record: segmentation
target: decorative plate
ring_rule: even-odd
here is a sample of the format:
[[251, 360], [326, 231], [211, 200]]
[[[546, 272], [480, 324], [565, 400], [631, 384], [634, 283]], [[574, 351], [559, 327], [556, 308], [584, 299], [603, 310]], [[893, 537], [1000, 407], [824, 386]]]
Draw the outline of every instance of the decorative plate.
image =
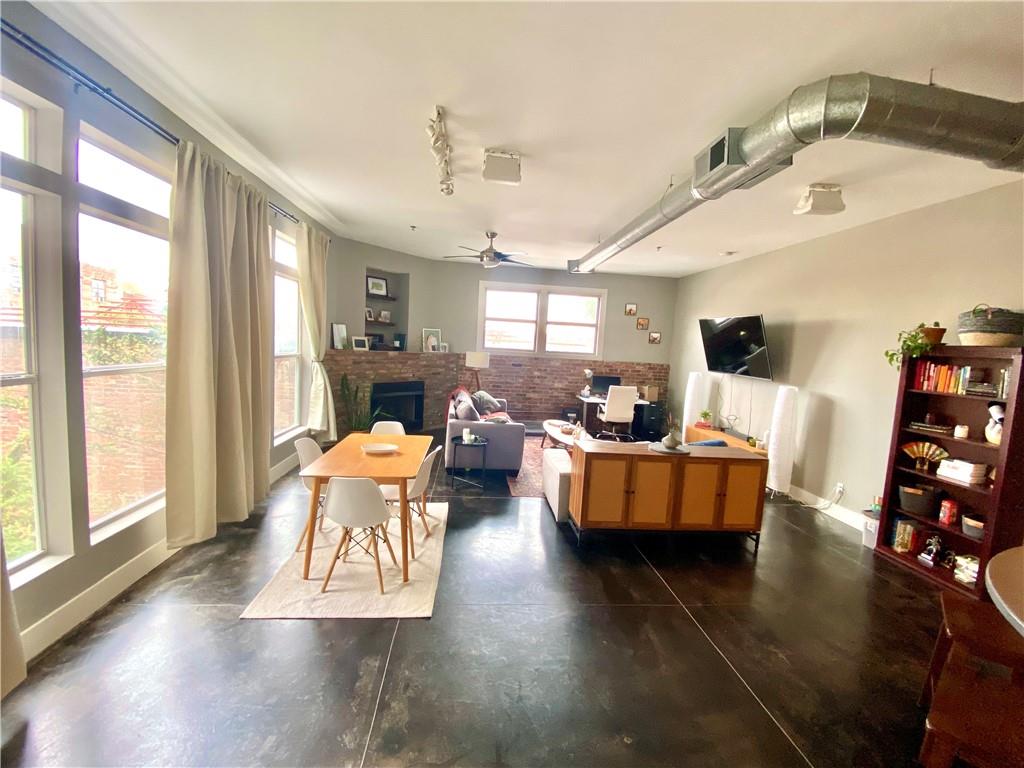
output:
[[372, 455], [385, 455], [392, 454], [398, 451], [398, 446], [394, 444], [384, 443], [368, 443], [361, 446], [364, 453]]

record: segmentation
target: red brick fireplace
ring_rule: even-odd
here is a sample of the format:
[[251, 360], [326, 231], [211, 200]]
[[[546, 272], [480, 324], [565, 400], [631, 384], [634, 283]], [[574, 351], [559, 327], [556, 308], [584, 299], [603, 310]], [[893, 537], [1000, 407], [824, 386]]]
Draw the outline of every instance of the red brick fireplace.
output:
[[[575, 396], [586, 382], [582, 369], [590, 368], [600, 375], [620, 376], [624, 385], [658, 385], [661, 401], [666, 400], [670, 366], [666, 364], [584, 360], [491, 354], [489, 368], [478, 371], [482, 388], [495, 396], [508, 399], [510, 415], [517, 420], [537, 420], [559, 416], [562, 407], [576, 405]], [[361, 396], [368, 398], [373, 383], [408, 381], [424, 381], [424, 429], [439, 428], [444, 426], [448, 395], [460, 383], [472, 389], [473, 371], [465, 367], [465, 355], [461, 353], [359, 352], [351, 350], [329, 350], [324, 362], [337, 399], [340, 376], [347, 374], [352, 385], [359, 386]]]

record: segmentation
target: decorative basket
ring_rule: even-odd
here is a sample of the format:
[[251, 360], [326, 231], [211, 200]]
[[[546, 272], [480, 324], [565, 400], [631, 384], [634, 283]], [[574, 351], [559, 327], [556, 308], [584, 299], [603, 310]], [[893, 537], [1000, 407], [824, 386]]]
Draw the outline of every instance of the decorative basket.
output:
[[978, 304], [972, 310], [958, 314], [958, 335], [961, 344], [973, 346], [1024, 346], [1024, 313], [1018, 312], [1003, 308], [995, 308], [985, 304]]

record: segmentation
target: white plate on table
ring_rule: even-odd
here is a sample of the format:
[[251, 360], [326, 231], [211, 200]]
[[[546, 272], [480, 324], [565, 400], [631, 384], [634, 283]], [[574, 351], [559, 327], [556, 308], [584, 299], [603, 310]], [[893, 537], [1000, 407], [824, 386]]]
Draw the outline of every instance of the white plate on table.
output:
[[384, 443], [367, 443], [362, 446], [363, 452], [370, 455], [387, 455], [395, 453], [398, 451], [398, 446], [394, 444]]

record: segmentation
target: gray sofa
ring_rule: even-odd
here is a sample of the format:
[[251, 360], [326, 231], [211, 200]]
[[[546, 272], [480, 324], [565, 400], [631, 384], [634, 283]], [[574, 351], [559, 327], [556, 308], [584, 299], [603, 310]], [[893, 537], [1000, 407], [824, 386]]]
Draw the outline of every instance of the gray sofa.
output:
[[[445, 449], [445, 466], [449, 469], [453, 468], [453, 450], [452, 439], [457, 436], [461, 436], [464, 428], [468, 427], [474, 434], [488, 439], [487, 452], [487, 469], [519, 471], [521, 467], [525, 440], [525, 425], [518, 423], [492, 423], [484, 420], [478, 421], [457, 419], [454, 402], [449, 402]], [[458, 455], [458, 468], [477, 468], [481, 467], [482, 451], [478, 449], [460, 449]], [[507, 400], [497, 399], [502, 411], [507, 411]]]

